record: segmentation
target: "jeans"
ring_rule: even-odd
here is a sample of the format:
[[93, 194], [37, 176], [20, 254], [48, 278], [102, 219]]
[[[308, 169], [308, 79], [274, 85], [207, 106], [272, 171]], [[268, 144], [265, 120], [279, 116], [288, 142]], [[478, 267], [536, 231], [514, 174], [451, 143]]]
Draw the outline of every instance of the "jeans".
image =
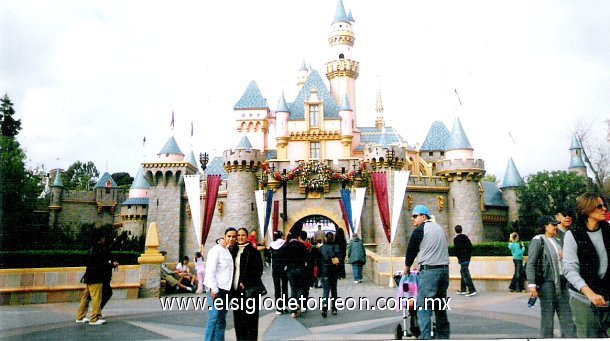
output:
[[286, 271], [282, 269], [272, 268], [272, 274], [276, 303], [278, 299], [283, 298], [285, 301], [288, 297], [288, 279]]
[[[447, 311], [443, 309], [443, 305], [446, 301], [447, 295], [447, 291], [449, 283], [449, 272], [448, 268], [434, 268], [420, 271], [419, 293], [417, 298], [418, 316], [418, 324], [421, 330], [420, 339], [431, 339], [431, 332], [432, 328], [431, 321], [433, 307], [436, 320], [436, 333], [435, 338], [442, 339], [448, 339], [450, 336], [450, 325], [447, 316]], [[434, 302], [434, 307], [431, 302], [426, 302], [425, 298], [434, 299], [444, 299], [445, 301], [440, 303], [441, 307], [439, 307], [439, 302]]]
[[574, 297], [570, 297], [570, 305], [574, 319], [578, 339], [579, 338], [594, 338], [603, 337], [602, 320], [603, 314], [600, 310], [589, 303], [585, 303]]
[[460, 263], [461, 268], [460, 269], [461, 278], [460, 285], [460, 291], [463, 292], [476, 292], [476, 290], [471, 277], [469, 270], [469, 261], [465, 261], [465, 262]]
[[328, 303], [329, 291], [333, 299], [330, 301], [331, 310], [336, 310], [335, 306], [336, 302], [335, 302], [338, 296], [337, 291], [337, 281], [338, 279], [336, 274], [328, 277], [321, 277], [323, 290], [322, 301], [322, 309], [324, 312], [328, 311], [328, 307], [329, 305]]
[[541, 312], [541, 338], [553, 338], [554, 320], [555, 311], [557, 314], [559, 319], [561, 330], [561, 338], [576, 338], [574, 324], [572, 318], [572, 312], [569, 303], [569, 295], [565, 286], [558, 296], [555, 290], [555, 283], [551, 281], [546, 281], [540, 286], [539, 293]]
[[[207, 294], [207, 300], [208, 304], [211, 308], [208, 311], [208, 318], [205, 333], [204, 341], [224, 341], [225, 339], [226, 319], [227, 311], [224, 300], [227, 300], [227, 296], [228, 292], [221, 289], [215, 301], [213, 300], [210, 293]], [[220, 303], [216, 303], [221, 309], [217, 310], [214, 303], [216, 300]], [[224, 303], [221, 306], [220, 302]]]
[[354, 280], [359, 281], [363, 279], [362, 272], [363, 268], [363, 264], [360, 264], [352, 263], [353, 272]]
[[513, 259], [515, 270], [513, 277], [509, 286], [509, 289], [512, 290], [517, 291], [521, 291], [525, 290], [525, 277], [524, 279], [522, 275], [523, 269], [523, 260]]
[[[304, 267], [293, 267], [288, 269], [287, 274], [291, 289], [291, 294], [290, 298], [298, 301], [301, 297], [305, 297], [305, 289], [304, 285], [306, 285], [306, 276]], [[298, 309], [290, 312], [296, 313]]]

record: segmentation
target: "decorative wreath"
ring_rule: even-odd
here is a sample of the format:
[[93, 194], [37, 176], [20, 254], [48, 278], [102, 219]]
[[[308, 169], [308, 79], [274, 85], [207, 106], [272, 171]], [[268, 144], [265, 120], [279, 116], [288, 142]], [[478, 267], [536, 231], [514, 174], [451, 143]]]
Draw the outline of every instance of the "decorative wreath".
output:
[[325, 186], [329, 184], [331, 181], [348, 183], [351, 184], [358, 175], [366, 181], [368, 173], [364, 172], [366, 168], [366, 162], [361, 162], [355, 170], [348, 172], [340, 172], [334, 171], [327, 165], [315, 160], [310, 162], [302, 162], [289, 172], [272, 172], [267, 163], [263, 163], [262, 170], [268, 174], [272, 174], [274, 179], [281, 182], [290, 181], [298, 177], [301, 185], [313, 191], [323, 191]]

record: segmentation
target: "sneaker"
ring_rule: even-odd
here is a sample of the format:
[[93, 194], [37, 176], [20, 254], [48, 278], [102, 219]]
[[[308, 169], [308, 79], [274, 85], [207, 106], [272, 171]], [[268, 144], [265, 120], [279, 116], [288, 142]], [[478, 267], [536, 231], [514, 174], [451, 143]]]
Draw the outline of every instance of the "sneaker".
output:
[[291, 313], [291, 318], [296, 318], [297, 317], [296, 313]]
[[354, 284], [355, 282], [356, 284], [360, 282], [358, 280], [354, 280]]
[[323, 311], [321, 314], [323, 318], [327, 318], [327, 311]]
[[188, 286], [186, 288], [187, 291], [192, 292], [193, 292], [193, 288]]
[[300, 310], [301, 313], [305, 313], [307, 310], [307, 308], [306, 307], [302, 307]]
[[278, 309], [277, 309], [275, 313], [278, 315], [282, 315], [282, 311]]
[[75, 322], [78, 323], [85, 323], [89, 322], [89, 319], [86, 317], [84, 317], [84, 318], [80, 320], [78, 319], [77, 318]]
[[457, 294], [461, 295], [465, 295], [469, 292], [465, 291], [461, 291], [460, 290], [456, 291]]
[[337, 309], [332, 309], [332, 315], [337, 315]]
[[106, 323], [106, 321], [102, 319], [98, 319], [97, 321], [93, 322], [89, 322], [89, 325], [101, 325]]
[[472, 297], [470, 296], [474, 296], [478, 293], [475, 291], [467, 293], [466, 294], [465, 296]]

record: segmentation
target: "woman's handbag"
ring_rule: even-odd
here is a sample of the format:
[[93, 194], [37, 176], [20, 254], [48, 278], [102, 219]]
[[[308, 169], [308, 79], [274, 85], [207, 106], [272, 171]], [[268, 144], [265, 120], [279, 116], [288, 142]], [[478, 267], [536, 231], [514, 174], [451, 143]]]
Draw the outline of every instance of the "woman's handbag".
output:
[[338, 257], [334, 257], [331, 259], [332, 263], [332, 264], [337, 265], [341, 262], [340, 261]]
[[245, 288], [244, 293], [247, 299], [248, 298], [259, 296], [263, 296], [267, 294], [267, 290], [263, 283], [261, 282], [253, 286]]

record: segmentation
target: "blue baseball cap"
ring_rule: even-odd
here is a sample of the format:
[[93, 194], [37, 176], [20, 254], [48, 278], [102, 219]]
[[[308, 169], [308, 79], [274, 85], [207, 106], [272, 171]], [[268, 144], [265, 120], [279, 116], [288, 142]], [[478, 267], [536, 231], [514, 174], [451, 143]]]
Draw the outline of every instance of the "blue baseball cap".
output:
[[428, 216], [431, 216], [429, 209], [424, 205], [416, 205], [412, 212], [413, 215], [417, 215], [424, 214]]

